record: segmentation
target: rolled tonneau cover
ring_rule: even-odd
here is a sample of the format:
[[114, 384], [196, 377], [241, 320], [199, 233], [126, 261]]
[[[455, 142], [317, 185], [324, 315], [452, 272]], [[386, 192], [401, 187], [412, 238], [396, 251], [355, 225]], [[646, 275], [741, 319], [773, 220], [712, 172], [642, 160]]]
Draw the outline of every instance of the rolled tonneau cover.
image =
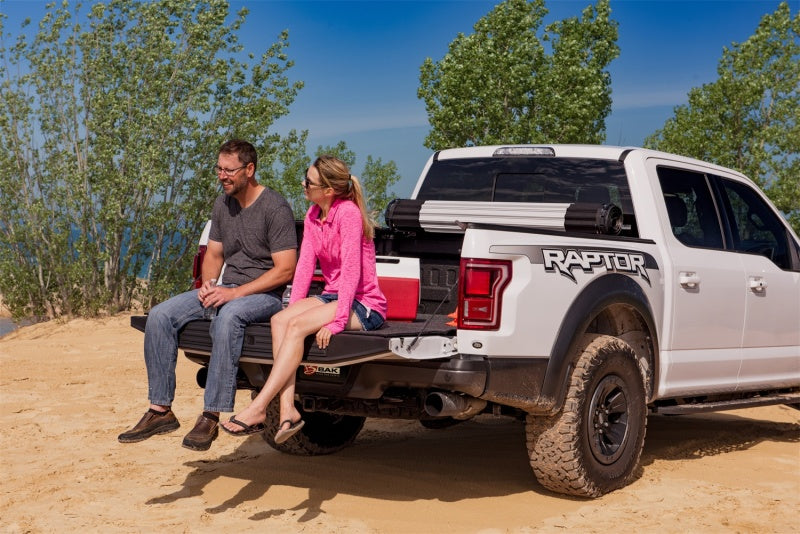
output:
[[501, 224], [505, 226], [584, 232], [599, 234], [618, 235], [622, 229], [622, 209], [610, 203], [591, 202], [557, 203], [468, 201], [446, 201], [406, 199], [395, 199], [387, 206], [386, 217], [388, 226], [395, 230], [424, 230], [430, 232], [454, 232], [463, 233], [465, 223], [486, 224]]

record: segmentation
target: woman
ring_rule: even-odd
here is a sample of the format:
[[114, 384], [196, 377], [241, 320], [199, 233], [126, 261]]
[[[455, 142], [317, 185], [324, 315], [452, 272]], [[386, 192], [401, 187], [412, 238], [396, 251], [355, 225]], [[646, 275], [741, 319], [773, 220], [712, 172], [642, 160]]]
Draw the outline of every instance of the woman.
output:
[[[304, 341], [307, 336], [316, 333], [316, 342], [321, 349], [326, 349], [332, 336], [346, 330], [372, 330], [380, 327], [385, 319], [387, 307], [386, 299], [378, 286], [374, 241], [374, 224], [367, 214], [362, 187], [357, 178], [351, 175], [345, 163], [333, 156], [319, 156], [308, 169], [303, 185], [306, 198], [312, 202], [304, 221], [304, 233], [293, 283], [289, 306], [271, 318], [274, 364], [266, 383], [252, 403], [240, 413], [222, 425], [223, 430], [234, 435], [248, 435], [264, 431], [267, 405], [280, 392], [280, 425], [275, 437], [275, 443], [283, 443], [301, 429], [304, 423], [294, 404], [295, 375], [303, 356]], [[321, 295], [307, 298], [317, 261], [324, 277], [325, 286]]]

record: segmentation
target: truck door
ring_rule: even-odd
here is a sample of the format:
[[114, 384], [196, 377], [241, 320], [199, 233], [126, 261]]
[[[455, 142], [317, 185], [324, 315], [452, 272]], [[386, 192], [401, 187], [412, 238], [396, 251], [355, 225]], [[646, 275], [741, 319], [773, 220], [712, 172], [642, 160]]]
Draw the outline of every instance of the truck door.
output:
[[728, 179], [717, 178], [722, 206], [730, 229], [731, 245], [742, 263], [745, 276], [745, 318], [742, 342], [742, 363], [739, 376], [739, 390], [753, 390], [764, 386], [775, 387], [797, 385], [800, 381], [800, 267], [798, 263], [798, 245], [779, 217], [766, 201], [751, 186]]
[[731, 391], [736, 387], [741, 360], [741, 341], [744, 323], [746, 293], [743, 267], [738, 255], [724, 251], [724, 243], [719, 214], [709, 181], [702, 170], [694, 171], [669, 166], [669, 162], [650, 162], [661, 183], [663, 207], [672, 232], [665, 232], [672, 264], [671, 273], [665, 273], [665, 331], [668, 337], [662, 340], [663, 355], [662, 370], [664, 379], [661, 394], [689, 395], [696, 392]]

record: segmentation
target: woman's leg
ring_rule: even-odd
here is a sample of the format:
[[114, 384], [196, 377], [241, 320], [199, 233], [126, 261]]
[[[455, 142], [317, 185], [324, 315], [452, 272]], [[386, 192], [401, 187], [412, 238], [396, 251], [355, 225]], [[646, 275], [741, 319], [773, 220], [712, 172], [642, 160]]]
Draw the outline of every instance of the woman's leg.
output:
[[[292, 373], [291, 377], [280, 393], [280, 421], [284, 421], [288, 420], [293, 423], [298, 421], [301, 417], [294, 404], [294, 400], [296, 373]], [[285, 317], [279, 317], [273, 316], [273, 321], [271, 325], [273, 347], [280, 347], [288, 325], [289, 315]], [[318, 299], [312, 299], [318, 301]]]
[[[300, 414], [296, 409], [294, 401], [295, 391], [296, 373], [293, 373], [286, 384], [280, 392], [280, 417], [281, 425], [278, 429], [286, 429], [291, 425], [298, 422], [301, 418]], [[346, 330], [362, 330], [363, 326], [357, 318], [355, 314], [351, 311]], [[276, 340], [273, 336], [273, 344]]]
[[[335, 314], [336, 302], [323, 303], [317, 299], [310, 298], [299, 301], [273, 317], [278, 327], [279, 344], [273, 355], [274, 363], [266, 383], [252, 403], [236, 416], [236, 419], [250, 426], [264, 422], [266, 409], [271, 400], [293, 379], [303, 356], [304, 341], [307, 336], [317, 332], [320, 328], [331, 321]], [[223, 426], [234, 432], [242, 430], [240, 426], [226, 421]], [[286, 320], [285, 325], [280, 324], [281, 320]], [[275, 340], [272, 345], [275, 349]]]

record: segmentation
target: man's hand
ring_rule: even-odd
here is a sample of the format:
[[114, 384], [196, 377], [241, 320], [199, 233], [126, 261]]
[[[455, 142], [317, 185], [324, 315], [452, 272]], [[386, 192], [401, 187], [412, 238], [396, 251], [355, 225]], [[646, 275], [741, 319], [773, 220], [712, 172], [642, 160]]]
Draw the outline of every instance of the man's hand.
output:
[[216, 278], [211, 278], [213, 279], [206, 280], [198, 290], [198, 298], [203, 304], [206, 297], [212, 288], [216, 286], [217, 280]]
[[217, 284], [216, 279], [206, 280], [198, 292], [198, 299], [200, 300], [204, 307], [218, 307], [236, 298], [236, 288], [229, 288], [215, 285]]

